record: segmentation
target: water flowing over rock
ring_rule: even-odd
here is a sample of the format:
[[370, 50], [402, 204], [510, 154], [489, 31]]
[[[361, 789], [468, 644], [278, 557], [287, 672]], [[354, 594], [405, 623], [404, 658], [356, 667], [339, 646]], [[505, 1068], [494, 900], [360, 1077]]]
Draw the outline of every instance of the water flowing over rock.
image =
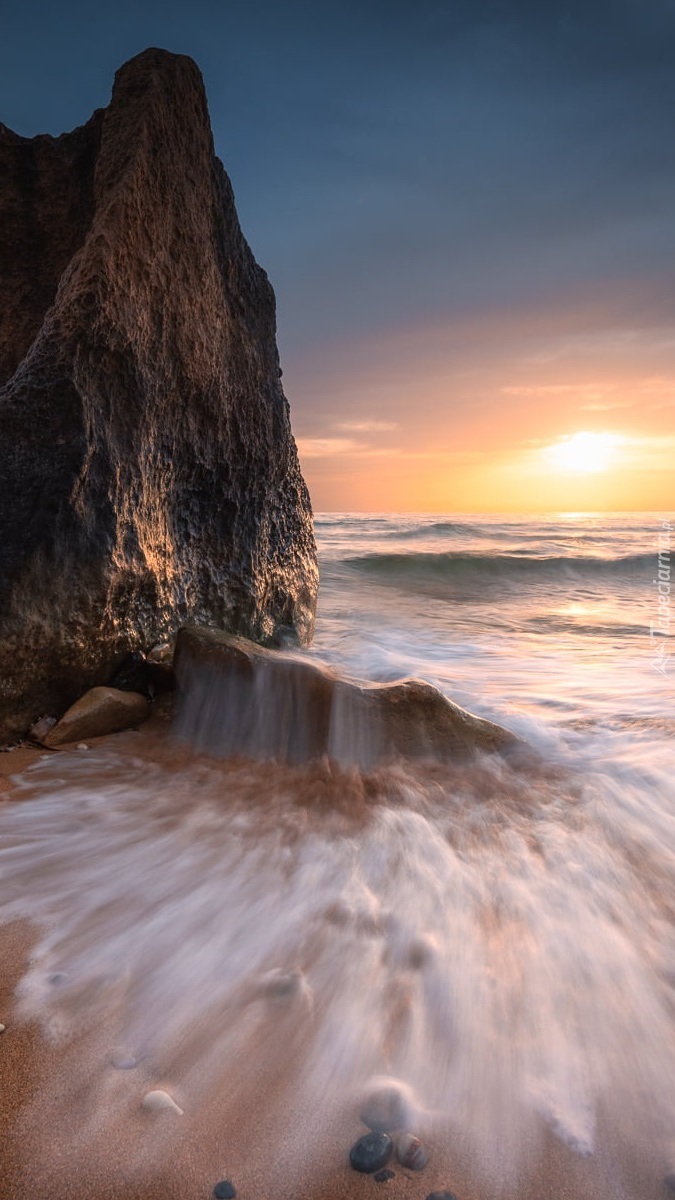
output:
[[107, 682], [124, 655], [166, 641], [186, 621], [216, 625], [265, 641], [311, 638], [318, 578], [310, 502], [299, 466], [280, 378], [273, 290], [240, 232], [230, 181], [214, 152], [203, 82], [192, 59], [148, 49], [118, 71], [110, 104], [69, 135], [25, 139], [0, 126], [0, 599], [0, 740], [27, 728], [44, 711], [59, 714], [89, 686]]
[[221, 755], [237, 754], [300, 763], [326, 754], [344, 764], [355, 764], [368, 768], [389, 757], [457, 759], [478, 751], [504, 751], [519, 744], [511, 732], [456, 705], [430, 684], [414, 679], [382, 684], [346, 679], [317, 661], [291, 652], [267, 649], [241, 638], [211, 629], [182, 628], [177, 637], [175, 666], [179, 687], [178, 731], [201, 749]]

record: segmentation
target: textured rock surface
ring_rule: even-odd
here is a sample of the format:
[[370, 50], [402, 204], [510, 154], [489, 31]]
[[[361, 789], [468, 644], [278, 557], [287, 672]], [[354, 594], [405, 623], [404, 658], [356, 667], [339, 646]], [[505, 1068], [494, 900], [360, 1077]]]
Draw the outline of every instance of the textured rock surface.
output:
[[86, 739], [113, 733], [134, 727], [143, 722], [149, 715], [149, 703], [142, 694], [106, 687], [97, 687], [90, 690], [68, 709], [61, 719], [40, 739], [45, 746], [52, 748]]
[[490, 751], [507, 750], [519, 743], [512, 733], [453, 704], [431, 685], [414, 679], [388, 684], [373, 684], [342, 678], [324, 665], [290, 652], [266, 649], [240, 637], [208, 629], [182, 628], [178, 634], [174, 664], [179, 687], [178, 727], [181, 733], [199, 747], [218, 754], [240, 754], [298, 762], [327, 754], [339, 761], [368, 767], [393, 755], [449, 760], [464, 757], [478, 750]]
[[300, 472], [278, 368], [273, 290], [241, 235], [228, 176], [215, 156], [201, 75], [191, 59], [149, 49], [117, 73], [111, 104], [69, 135], [23, 139], [0, 126], [0, 560], [0, 741], [30, 724], [41, 712], [60, 712], [90, 685], [105, 682], [127, 652], [167, 640], [184, 621], [217, 625], [262, 640], [311, 636], [318, 578], [309, 497]]

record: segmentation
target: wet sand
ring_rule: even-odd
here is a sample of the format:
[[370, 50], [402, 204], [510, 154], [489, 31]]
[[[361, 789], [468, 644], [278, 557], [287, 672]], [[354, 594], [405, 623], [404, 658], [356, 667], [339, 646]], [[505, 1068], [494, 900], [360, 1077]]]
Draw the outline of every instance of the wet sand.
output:
[[[451, 1130], [426, 1137], [432, 1160], [422, 1173], [410, 1172], [391, 1162], [396, 1178], [381, 1184], [348, 1168], [349, 1146], [366, 1131], [354, 1112], [337, 1111], [326, 1096], [326, 1122], [321, 1133], [321, 1154], [312, 1154], [303, 1120], [287, 1120], [299, 1097], [304, 1052], [302, 1029], [291, 1019], [268, 1035], [256, 1032], [250, 1045], [242, 1047], [241, 1069], [209, 1091], [192, 1112], [150, 1114], [140, 1111], [139, 1098], [153, 1086], [170, 1086], [181, 1074], [180, 1046], [163, 1065], [166, 1075], [158, 1077], [157, 1065], [141, 1064], [133, 1071], [114, 1071], [114, 1087], [128, 1087], [129, 1104], [114, 1107], [106, 1120], [104, 1056], [112, 1043], [115, 1013], [65, 1040], [52, 1042], [35, 1022], [25, 1021], [18, 1011], [15, 991], [27, 968], [36, 935], [29, 922], [19, 920], [0, 928], [0, 1020], [8, 1027], [0, 1037], [0, 1107], [1, 1155], [0, 1196], [5, 1200], [44, 1196], [52, 1200], [208, 1200], [218, 1179], [231, 1178], [242, 1200], [340, 1200], [381, 1195], [422, 1200], [434, 1191], [453, 1191], [460, 1200], [487, 1200], [503, 1194], [525, 1200], [662, 1200], [665, 1164], [634, 1155], [626, 1162], [619, 1131], [599, 1137], [601, 1150], [589, 1156], [575, 1153], [553, 1135], [540, 1130], [524, 1154], [528, 1165], [517, 1181], [475, 1167], [470, 1148], [453, 1139]], [[22, 803], [9, 776], [24, 770], [45, 752], [25, 747], [0, 755], [0, 802]], [[134, 739], [134, 755], [151, 759], [166, 749], [167, 725], [153, 720]], [[271, 1147], [284, 1145], [283, 1164], [276, 1162]], [[311, 1169], [303, 1170], [304, 1157], [314, 1159]], [[92, 1123], [92, 1110], [99, 1105], [101, 1115]], [[289, 1159], [296, 1167], [289, 1176]]]

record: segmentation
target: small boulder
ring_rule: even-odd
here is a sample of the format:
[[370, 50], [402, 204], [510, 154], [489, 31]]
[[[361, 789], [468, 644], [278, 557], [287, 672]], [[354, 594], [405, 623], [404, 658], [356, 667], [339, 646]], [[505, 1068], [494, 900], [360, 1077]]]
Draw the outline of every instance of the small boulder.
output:
[[68, 709], [64, 715], [49, 731], [42, 740], [42, 744], [51, 748], [73, 743], [135, 727], [146, 719], [149, 714], [149, 704], [145, 697], [137, 693], [106, 687], [97, 687], [90, 690]]

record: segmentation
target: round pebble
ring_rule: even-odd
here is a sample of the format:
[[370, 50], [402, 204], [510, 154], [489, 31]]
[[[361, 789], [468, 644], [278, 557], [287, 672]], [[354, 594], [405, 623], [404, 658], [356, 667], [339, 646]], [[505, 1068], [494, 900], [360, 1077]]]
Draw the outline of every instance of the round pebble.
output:
[[136, 1068], [141, 1060], [130, 1054], [120, 1052], [114, 1054], [111, 1058], [111, 1065], [115, 1068], [121, 1070], [128, 1070]]
[[6, 1030], [6, 1026], [4, 1024], [0, 1023], [0, 1034], [4, 1032]]
[[89, 745], [86, 743], [81, 743], [77, 744], [77, 749], [81, 751], [86, 751], [89, 749]]
[[407, 1133], [399, 1136], [396, 1140], [396, 1156], [399, 1163], [410, 1170], [417, 1171], [423, 1170], [427, 1166], [429, 1159], [429, 1154], [423, 1143], [414, 1135]]
[[394, 1172], [386, 1168], [375, 1173], [373, 1177], [375, 1181], [380, 1183], [387, 1182], [395, 1177], [395, 1172]]
[[233, 1184], [228, 1180], [223, 1180], [216, 1184], [213, 1191], [213, 1195], [219, 1200], [233, 1200], [236, 1196], [236, 1190]]
[[409, 1106], [404, 1088], [395, 1084], [390, 1084], [379, 1087], [370, 1094], [362, 1107], [360, 1115], [362, 1121], [370, 1129], [377, 1132], [391, 1132], [405, 1127], [410, 1115]]
[[151, 1111], [171, 1110], [175, 1112], [179, 1115], [183, 1115], [183, 1111], [175, 1102], [168, 1093], [160, 1089], [156, 1089], [147, 1093], [142, 1100], [141, 1107], [146, 1110]]
[[352, 1168], [362, 1173], [373, 1173], [385, 1167], [391, 1156], [393, 1148], [392, 1140], [383, 1132], [371, 1132], [358, 1140], [351, 1149], [349, 1159]]

